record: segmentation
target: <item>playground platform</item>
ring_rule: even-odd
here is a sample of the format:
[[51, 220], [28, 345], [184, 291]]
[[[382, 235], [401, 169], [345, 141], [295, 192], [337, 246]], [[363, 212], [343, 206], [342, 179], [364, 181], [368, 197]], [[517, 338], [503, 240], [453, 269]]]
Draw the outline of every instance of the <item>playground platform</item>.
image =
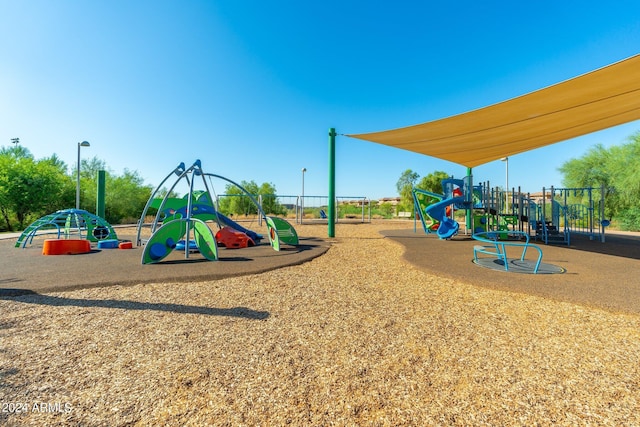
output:
[[[23, 248], [15, 248], [15, 239], [0, 239], [0, 297], [34, 293], [42, 293], [83, 288], [160, 282], [164, 283], [205, 280], [214, 280], [222, 278], [255, 274], [279, 268], [303, 263], [320, 255], [327, 251], [330, 244], [322, 239], [308, 238], [301, 238], [298, 247], [283, 247], [279, 253], [266, 244], [240, 249], [219, 249], [219, 261], [207, 261], [199, 254], [191, 254], [189, 259], [185, 259], [184, 252], [175, 251], [161, 263], [146, 265], [141, 264], [142, 247], [133, 246], [133, 249], [95, 249], [86, 254], [46, 256], [42, 254], [42, 244], [36, 244]], [[119, 235], [120, 239], [135, 240], [135, 235]]]
[[536, 295], [541, 297], [604, 309], [610, 311], [640, 314], [640, 235], [607, 233], [605, 243], [591, 240], [585, 235], [572, 234], [570, 246], [537, 244], [544, 250], [542, 262], [563, 268], [564, 272], [560, 274], [521, 274], [514, 272], [507, 272], [502, 268], [484, 268], [473, 263], [473, 246], [478, 242], [469, 236], [459, 235], [449, 240], [441, 240], [434, 234], [427, 235], [422, 230], [400, 229], [381, 232], [384, 236], [400, 243], [406, 248], [404, 258], [418, 268], [445, 277], [489, 288]]

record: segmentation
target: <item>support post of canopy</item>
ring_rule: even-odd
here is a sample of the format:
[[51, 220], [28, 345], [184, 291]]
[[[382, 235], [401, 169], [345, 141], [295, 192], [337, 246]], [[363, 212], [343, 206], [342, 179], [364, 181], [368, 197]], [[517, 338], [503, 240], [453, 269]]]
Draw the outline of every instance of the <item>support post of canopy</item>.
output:
[[466, 197], [466, 207], [465, 205], [466, 211], [466, 229], [471, 230], [471, 234], [473, 234], [473, 185], [472, 172], [472, 168], [468, 167], [467, 170], [467, 178], [468, 189]]
[[335, 165], [335, 139], [336, 135], [335, 128], [329, 128], [329, 177], [328, 200], [328, 237], [335, 238]]

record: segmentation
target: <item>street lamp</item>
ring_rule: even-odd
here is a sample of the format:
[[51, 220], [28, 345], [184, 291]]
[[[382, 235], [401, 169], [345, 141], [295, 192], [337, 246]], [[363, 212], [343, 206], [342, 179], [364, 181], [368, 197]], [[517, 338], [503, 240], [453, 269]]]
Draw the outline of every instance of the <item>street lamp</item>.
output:
[[302, 225], [304, 214], [304, 179], [305, 173], [307, 169], [303, 167], [302, 170], [302, 191], [300, 204], [301, 214], [300, 218], [300, 222]]
[[77, 171], [76, 194], [76, 209], [80, 209], [80, 153], [81, 147], [89, 147], [90, 143], [87, 141], [81, 141], [83, 142], [78, 142], [77, 155]]
[[506, 183], [505, 204], [505, 210], [508, 215], [508, 205], [509, 185], [509, 175], [508, 162], [509, 158], [508, 157], [504, 157], [500, 159], [502, 160], [501, 161], [505, 162], [506, 166]]

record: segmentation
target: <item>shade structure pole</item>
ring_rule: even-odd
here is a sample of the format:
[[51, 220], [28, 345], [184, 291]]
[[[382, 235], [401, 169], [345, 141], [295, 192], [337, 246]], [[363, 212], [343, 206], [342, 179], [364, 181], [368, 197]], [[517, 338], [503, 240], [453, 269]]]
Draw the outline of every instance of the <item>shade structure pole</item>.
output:
[[106, 188], [106, 172], [103, 170], [99, 170], [97, 173], [97, 186], [96, 209], [96, 215], [104, 219], [105, 217], [105, 210]]
[[467, 175], [468, 189], [466, 209], [466, 230], [472, 230], [473, 235], [473, 181], [472, 168], [467, 167]]
[[304, 223], [303, 222], [304, 216], [304, 179], [305, 173], [307, 169], [303, 167], [302, 170], [302, 192], [301, 194], [299, 206], [300, 210], [300, 224]]
[[335, 238], [335, 165], [335, 139], [336, 135], [335, 128], [329, 128], [329, 177], [328, 200], [328, 237]]
[[87, 141], [77, 142], [77, 169], [76, 174], [77, 172], [76, 181], [76, 210], [80, 210], [80, 153], [81, 147], [90, 147], [90, 143]]

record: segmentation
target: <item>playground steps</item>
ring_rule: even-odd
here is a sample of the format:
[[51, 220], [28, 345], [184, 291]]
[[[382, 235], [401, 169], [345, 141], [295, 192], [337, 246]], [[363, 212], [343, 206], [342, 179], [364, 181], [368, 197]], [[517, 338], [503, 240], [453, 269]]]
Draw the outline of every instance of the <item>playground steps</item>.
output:
[[546, 244], [569, 244], [569, 239], [568, 232], [561, 231], [554, 225], [549, 222], [543, 223], [540, 221], [535, 222], [535, 236], [536, 240], [542, 240]]

